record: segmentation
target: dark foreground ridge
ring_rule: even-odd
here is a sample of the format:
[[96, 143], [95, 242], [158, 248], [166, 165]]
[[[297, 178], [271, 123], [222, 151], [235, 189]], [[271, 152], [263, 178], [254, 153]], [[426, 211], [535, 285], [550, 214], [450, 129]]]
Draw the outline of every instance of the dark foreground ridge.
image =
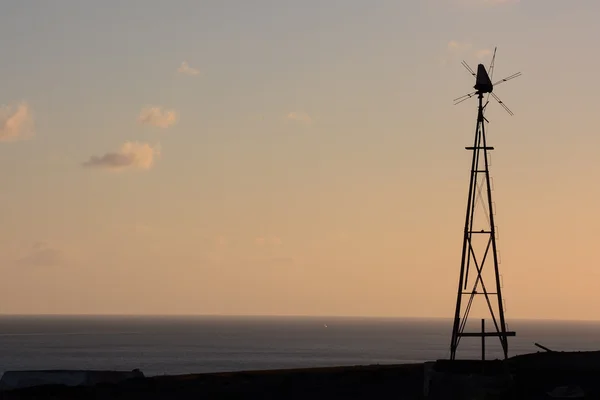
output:
[[161, 399], [342, 399], [425, 399], [425, 386], [429, 389], [429, 398], [444, 399], [540, 399], [563, 398], [600, 399], [600, 352], [545, 352], [514, 357], [507, 361], [491, 361], [484, 364], [480, 361], [469, 361], [451, 364], [447, 361], [423, 364], [389, 365], [241, 372], [135, 378], [116, 384], [101, 384], [91, 387], [46, 386], [0, 392], [0, 398], [8, 400], [19, 399], [142, 399], [146, 400]]
[[147, 400], [162, 399], [316, 399], [335, 399], [420, 398], [423, 382], [423, 364], [391, 366], [365, 366], [242, 372], [202, 374], [171, 376], [160, 376], [129, 380], [119, 384], [84, 387], [48, 386], [23, 389], [0, 393], [0, 398], [4, 400], [23, 399], [141, 399]]

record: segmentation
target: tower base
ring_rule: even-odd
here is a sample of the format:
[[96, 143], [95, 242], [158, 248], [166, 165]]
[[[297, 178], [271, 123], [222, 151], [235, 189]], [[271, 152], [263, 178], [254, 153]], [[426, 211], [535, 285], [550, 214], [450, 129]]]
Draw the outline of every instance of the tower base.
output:
[[505, 360], [482, 361], [478, 360], [438, 360], [438, 361], [425, 364], [424, 379], [424, 398], [435, 400], [485, 398], [511, 398], [515, 385], [514, 373], [510, 370], [509, 365]]

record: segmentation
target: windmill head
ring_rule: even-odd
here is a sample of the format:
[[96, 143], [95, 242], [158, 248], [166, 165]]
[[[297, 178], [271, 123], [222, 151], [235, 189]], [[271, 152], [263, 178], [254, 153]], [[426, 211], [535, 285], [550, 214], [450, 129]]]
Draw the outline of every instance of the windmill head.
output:
[[478, 66], [476, 78], [476, 84], [473, 88], [479, 93], [492, 93], [493, 89], [493, 85], [489, 76], [483, 64], [479, 64]]
[[474, 77], [476, 78], [476, 83], [474, 87], [475, 91], [454, 99], [454, 104], [457, 105], [476, 96], [481, 100], [484, 94], [488, 93], [488, 100], [491, 95], [510, 115], [513, 115], [512, 111], [503, 103], [493, 91], [494, 87], [498, 85], [519, 77], [523, 74], [519, 72], [509, 76], [494, 83], [492, 83], [490, 75], [493, 77], [496, 54], [496, 49], [494, 53], [490, 67], [488, 72], [483, 64], [478, 64], [477, 73], [464, 61], [462, 63], [463, 67]]

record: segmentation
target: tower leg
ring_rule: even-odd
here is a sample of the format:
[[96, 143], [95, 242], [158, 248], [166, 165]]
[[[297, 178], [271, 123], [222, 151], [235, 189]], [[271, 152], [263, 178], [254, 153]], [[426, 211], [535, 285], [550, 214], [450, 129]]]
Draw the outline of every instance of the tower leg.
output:
[[[488, 150], [494, 149], [487, 146], [483, 99], [483, 93], [478, 93], [478, 115], [474, 142], [474, 146], [466, 149], [473, 151], [470, 180], [465, 221], [460, 271], [450, 350], [450, 360], [455, 360], [458, 346], [462, 337], [469, 336], [480, 336], [482, 340], [482, 359], [485, 359], [485, 338], [489, 336], [497, 336], [501, 343], [505, 359], [508, 357], [508, 336], [514, 336], [514, 332], [507, 332], [506, 328], [498, 262], [496, 242], [496, 235], [489, 169]], [[482, 331], [469, 333], [464, 332], [471, 307], [475, 298], [485, 296], [485, 298], [496, 332], [485, 332], [484, 321], [482, 319]], [[496, 290], [492, 293], [488, 292], [483, 280], [482, 271], [487, 259], [493, 263], [495, 285], [491, 286]], [[487, 218], [487, 223], [483, 228], [474, 226], [476, 208], [478, 196]], [[488, 238], [487, 246], [482, 254], [478, 254], [472, 240], [474, 235]], [[483, 174], [485, 195], [481, 194], [481, 189], [478, 185], [479, 174]], [[497, 307], [498, 321], [490, 296], [497, 296]], [[463, 296], [468, 296], [468, 302], [463, 306]], [[476, 269], [469, 276], [469, 270]]]
[[[473, 219], [474, 200], [477, 183], [477, 170], [479, 154], [478, 151], [473, 151], [466, 213], [464, 231], [460, 272], [457, 293], [457, 298], [452, 335], [451, 344], [451, 360], [455, 359], [460, 338], [461, 324], [461, 312], [463, 292], [463, 288], [466, 284], [466, 278], [468, 278], [468, 272], [467, 267], [470, 256], [469, 252], [470, 232], [472, 227]], [[476, 131], [473, 147], [475, 149], [479, 148], [480, 132], [480, 119], [478, 115]], [[482, 106], [482, 97], [480, 97], [480, 110]]]

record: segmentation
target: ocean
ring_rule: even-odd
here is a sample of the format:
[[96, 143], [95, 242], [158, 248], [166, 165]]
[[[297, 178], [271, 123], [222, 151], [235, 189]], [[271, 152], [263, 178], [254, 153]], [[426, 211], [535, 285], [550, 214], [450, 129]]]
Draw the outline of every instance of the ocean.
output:
[[[418, 319], [258, 317], [183, 317], [1, 316], [0, 321], [0, 373], [10, 370], [67, 369], [123, 370], [139, 369], [147, 375], [178, 374], [288, 368], [425, 362], [448, 357], [451, 326], [451, 320]], [[511, 321], [509, 329], [517, 331], [517, 336], [509, 339], [510, 355], [539, 351], [534, 345], [536, 341], [554, 350], [600, 350], [600, 322]], [[480, 339], [463, 338], [458, 351], [460, 358], [480, 358]], [[488, 359], [500, 357], [498, 338], [488, 338]]]

